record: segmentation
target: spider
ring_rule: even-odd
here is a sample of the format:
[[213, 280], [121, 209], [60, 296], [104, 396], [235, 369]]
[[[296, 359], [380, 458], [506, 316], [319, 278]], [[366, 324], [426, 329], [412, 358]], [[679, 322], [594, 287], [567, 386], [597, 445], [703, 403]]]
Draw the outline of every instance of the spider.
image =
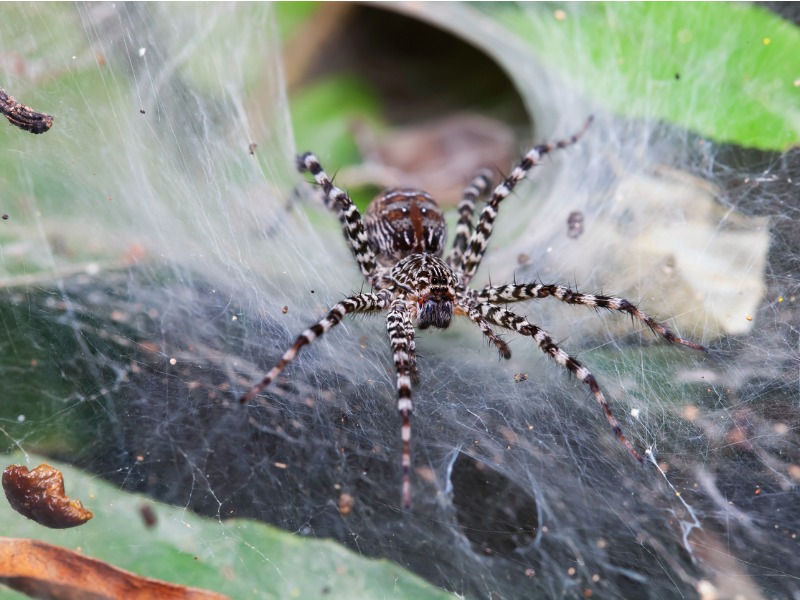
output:
[[643, 322], [654, 332], [670, 342], [705, 351], [703, 346], [682, 338], [641, 311], [628, 300], [612, 296], [580, 293], [562, 285], [537, 282], [484, 287], [480, 290], [469, 287], [488, 245], [500, 204], [546, 155], [575, 144], [593, 121], [590, 116], [581, 130], [566, 139], [532, 147], [502, 182], [494, 188], [475, 225], [473, 221], [476, 200], [484, 196], [492, 185], [490, 170], [481, 170], [466, 188], [457, 209], [459, 215], [452, 248], [444, 259], [446, 228], [443, 212], [433, 198], [424, 191], [403, 187], [384, 190], [370, 203], [363, 218], [346, 192], [336, 187], [313, 153], [308, 152], [297, 157], [299, 172], [310, 172], [323, 191], [325, 205], [337, 212], [347, 241], [363, 276], [373, 290], [346, 298], [334, 306], [325, 317], [304, 331], [265, 377], [241, 397], [241, 404], [250, 401], [271, 384], [304, 346], [311, 343], [335, 326], [348, 314], [387, 311], [386, 324], [396, 372], [397, 406], [401, 421], [402, 457], [402, 502], [409, 509], [411, 501], [411, 441], [412, 383], [418, 380], [414, 329], [447, 328], [454, 316], [466, 317], [478, 326], [489, 343], [507, 360], [512, 355], [509, 346], [494, 330], [500, 328], [533, 338], [539, 348], [586, 385], [600, 406], [616, 438], [640, 464], [642, 458], [623, 432], [595, 378], [589, 370], [559, 347], [545, 330], [505, 308], [507, 304], [551, 296], [565, 303], [597, 307], [623, 312]]

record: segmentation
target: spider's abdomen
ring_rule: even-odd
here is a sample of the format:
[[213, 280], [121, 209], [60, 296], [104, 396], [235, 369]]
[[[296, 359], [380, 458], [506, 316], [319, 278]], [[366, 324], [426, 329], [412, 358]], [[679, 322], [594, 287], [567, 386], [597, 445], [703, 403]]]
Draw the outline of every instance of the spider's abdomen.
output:
[[408, 300], [413, 303], [412, 314], [416, 314], [417, 327], [425, 329], [431, 326], [439, 328], [448, 328], [453, 315], [457, 281], [452, 271], [442, 259], [430, 254], [414, 254], [401, 259], [391, 270], [391, 277], [397, 287], [404, 291]]
[[442, 211], [434, 199], [424, 191], [408, 188], [392, 188], [382, 192], [371, 202], [365, 213], [365, 225], [370, 246], [380, 262], [386, 266], [394, 265], [401, 259], [410, 255], [426, 253], [441, 256], [446, 237], [446, 225]]

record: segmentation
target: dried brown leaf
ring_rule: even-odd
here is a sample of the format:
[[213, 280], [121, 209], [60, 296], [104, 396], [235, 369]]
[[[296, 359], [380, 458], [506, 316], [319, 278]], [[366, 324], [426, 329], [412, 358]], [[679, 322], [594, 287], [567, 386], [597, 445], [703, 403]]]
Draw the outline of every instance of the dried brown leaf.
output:
[[157, 599], [162, 600], [222, 600], [228, 597], [218, 593], [142, 577], [100, 561], [60, 547], [36, 540], [0, 537], [0, 583], [33, 597], [55, 600], [114, 600], [122, 598], [129, 600]]
[[47, 114], [37, 112], [17, 101], [4, 90], [0, 88], [0, 114], [6, 117], [11, 124], [17, 127], [38, 135], [49, 130], [53, 123], [53, 117]]

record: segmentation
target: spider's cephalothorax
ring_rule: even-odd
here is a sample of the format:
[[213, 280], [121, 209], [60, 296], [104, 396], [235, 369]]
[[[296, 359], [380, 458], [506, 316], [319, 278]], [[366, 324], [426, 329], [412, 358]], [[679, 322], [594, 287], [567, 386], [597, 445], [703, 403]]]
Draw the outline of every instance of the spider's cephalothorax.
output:
[[371, 202], [365, 213], [364, 220], [370, 245], [378, 260], [383, 266], [391, 266], [401, 259], [411, 254], [433, 254], [441, 257], [446, 237], [446, 225], [442, 211], [434, 199], [424, 191], [409, 188], [392, 188], [382, 192]]
[[416, 375], [415, 328], [447, 328], [454, 316], [463, 316], [475, 323], [504, 360], [511, 357], [509, 346], [497, 334], [494, 328], [509, 330], [531, 338], [542, 350], [586, 385], [602, 409], [616, 437], [637, 461], [642, 462], [640, 455], [624, 434], [594, 376], [581, 364], [558, 346], [546, 331], [506, 308], [507, 304], [551, 296], [565, 303], [604, 308], [629, 314], [669, 341], [703, 351], [703, 346], [682, 338], [641, 311], [628, 300], [611, 296], [579, 293], [561, 285], [536, 283], [511, 284], [474, 289], [469, 287], [487, 247], [500, 204], [543, 156], [575, 143], [590, 124], [590, 118], [582, 130], [565, 140], [533, 147], [502, 182], [494, 188], [475, 225], [473, 221], [475, 200], [486, 193], [491, 185], [491, 172], [481, 171], [467, 187], [458, 208], [459, 217], [452, 248], [445, 260], [441, 258], [446, 232], [442, 213], [435, 201], [423, 191], [406, 188], [391, 189], [380, 194], [369, 207], [364, 220], [346, 192], [334, 186], [314, 155], [308, 152], [297, 158], [299, 170], [310, 172], [324, 193], [325, 204], [337, 212], [348, 244], [364, 277], [374, 290], [346, 298], [334, 306], [324, 318], [304, 331], [265, 377], [241, 397], [241, 402], [247, 402], [263, 391], [295, 357], [298, 351], [337, 324], [348, 314], [387, 311], [386, 325], [397, 376], [398, 410], [401, 416], [402, 458], [402, 493], [404, 505], [409, 508], [411, 459], [410, 446], [411, 384]]

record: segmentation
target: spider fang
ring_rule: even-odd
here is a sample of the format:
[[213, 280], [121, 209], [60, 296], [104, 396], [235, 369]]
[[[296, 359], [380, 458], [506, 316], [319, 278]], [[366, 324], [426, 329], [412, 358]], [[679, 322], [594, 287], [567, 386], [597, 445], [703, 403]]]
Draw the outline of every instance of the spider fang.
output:
[[417, 316], [417, 326], [421, 329], [426, 329], [430, 326], [442, 329], [448, 328], [453, 315], [453, 298], [447, 292], [434, 291], [419, 300], [419, 308]]

